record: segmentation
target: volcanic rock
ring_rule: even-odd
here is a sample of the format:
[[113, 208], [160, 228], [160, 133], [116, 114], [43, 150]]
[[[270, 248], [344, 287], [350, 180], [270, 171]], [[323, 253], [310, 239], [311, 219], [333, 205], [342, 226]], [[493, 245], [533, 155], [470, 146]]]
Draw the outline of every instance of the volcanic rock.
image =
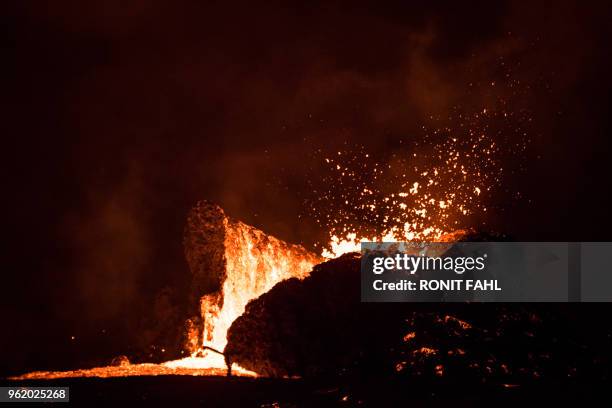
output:
[[228, 333], [228, 344], [224, 352], [244, 368], [269, 376], [318, 375], [353, 365], [372, 340], [381, 341], [389, 334], [389, 330], [381, 330], [389, 316], [384, 314], [377, 319], [371, 308], [364, 308], [360, 301], [360, 254], [350, 253], [314, 267], [309, 277], [303, 280], [290, 279], [278, 284], [267, 293], [248, 304], [244, 314], [234, 321]]
[[[267, 376], [336, 377], [340, 375], [355, 375], [360, 378], [391, 378], [398, 381], [414, 381], [493, 382], [502, 385], [528, 383], [543, 377], [565, 379], [579, 376], [609, 376], [610, 351], [605, 345], [612, 335], [609, 331], [593, 334], [596, 329], [575, 319], [570, 305], [523, 304], [410, 303], [360, 303], [360, 254], [352, 253], [316, 266], [305, 280], [290, 279], [279, 283], [267, 293], [248, 304], [244, 314], [234, 321], [228, 332], [228, 343], [224, 351], [240, 366]], [[598, 344], [585, 344], [586, 339], [601, 339]]]

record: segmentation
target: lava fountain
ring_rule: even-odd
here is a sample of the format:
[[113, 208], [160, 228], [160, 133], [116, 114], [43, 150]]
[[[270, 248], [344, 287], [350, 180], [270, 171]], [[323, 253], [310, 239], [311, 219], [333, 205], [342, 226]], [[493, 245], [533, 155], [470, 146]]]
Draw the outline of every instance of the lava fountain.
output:
[[[199, 315], [190, 321], [200, 323], [191, 325], [194, 329], [190, 331], [188, 338], [188, 348], [192, 352], [190, 357], [165, 363], [166, 367], [224, 368], [226, 363], [222, 355], [209, 349], [223, 351], [227, 342], [227, 331], [234, 320], [242, 314], [247, 303], [271, 289], [277, 282], [294, 277], [302, 279], [308, 276], [313, 266], [323, 261], [322, 257], [315, 255], [299, 245], [293, 245], [266, 234], [262, 231], [227, 216], [219, 206], [202, 201], [195, 206], [189, 215], [184, 236], [185, 255], [193, 277], [192, 296], [199, 300]], [[241, 372], [240, 367], [235, 367], [235, 371]]]

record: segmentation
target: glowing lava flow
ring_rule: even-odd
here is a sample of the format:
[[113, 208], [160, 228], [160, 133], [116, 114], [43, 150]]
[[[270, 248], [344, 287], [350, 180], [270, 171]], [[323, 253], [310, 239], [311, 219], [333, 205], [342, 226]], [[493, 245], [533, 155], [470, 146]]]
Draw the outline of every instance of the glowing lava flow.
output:
[[[200, 299], [200, 309], [202, 324], [202, 335], [199, 343], [190, 357], [164, 363], [165, 367], [173, 368], [210, 369], [222, 369], [226, 367], [225, 357], [206, 348], [223, 351], [227, 343], [227, 333], [233, 321], [243, 313], [247, 303], [268, 291], [278, 282], [294, 277], [301, 279], [307, 277], [313, 266], [327, 258], [337, 257], [347, 252], [360, 252], [359, 243], [363, 241], [409, 241], [426, 237], [441, 240], [443, 232], [432, 228], [417, 233], [412, 231], [417, 225], [405, 224], [403, 231], [391, 229], [383, 236], [377, 239], [357, 239], [355, 234], [348, 234], [346, 241], [333, 237], [330, 250], [324, 250], [321, 258], [299, 246], [288, 244], [241, 222], [228, 218], [219, 207], [206, 203], [199, 203], [192, 212], [188, 220], [185, 243], [188, 262], [196, 280], [209, 280], [210, 276], [220, 281], [220, 287], [204, 294]], [[233, 371], [240, 375], [257, 375], [234, 364]], [[212, 258], [218, 265], [209, 264]], [[453, 239], [446, 236], [444, 241]]]
[[[226, 216], [221, 207], [201, 201], [191, 212], [187, 221], [184, 240], [186, 258], [193, 276], [193, 294], [199, 298], [201, 327], [190, 332], [191, 356], [159, 364], [134, 364], [126, 363], [119, 366], [108, 366], [77, 370], [56, 372], [42, 371], [26, 374], [14, 379], [26, 379], [80, 377], [116, 377], [146, 375], [226, 375], [226, 363], [222, 354], [210, 351], [207, 347], [223, 352], [227, 341], [227, 332], [234, 320], [242, 314], [247, 303], [268, 291], [278, 282], [294, 277], [302, 279], [308, 276], [313, 266], [325, 260], [298, 245], [292, 245], [266, 234], [262, 231]], [[257, 374], [233, 364], [232, 373], [240, 376], [257, 376]]]
[[[226, 368], [224, 356], [206, 349], [208, 347], [222, 352], [227, 344], [227, 332], [232, 322], [244, 312], [246, 304], [269, 290], [278, 282], [294, 277], [302, 279], [308, 275], [315, 264], [324, 260], [300, 246], [289, 244], [241, 222], [227, 217], [220, 207], [202, 202], [195, 207], [188, 220], [185, 241], [187, 257], [195, 279], [218, 280], [220, 287], [203, 295], [200, 300], [200, 309], [202, 324], [201, 344], [190, 357], [165, 363], [165, 367], [178, 368]], [[256, 375], [251, 372], [243, 369], [234, 364], [233, 369], [236, 373], [244, 375]], [[208, 261], [215, 258], [219, 264], [211, 265]]]
[[[190, 216], [185, 238], [186, 254], [197, 290], [205, 289], [205, 294], [200, 297], [200, 309], [202, 324], [201, 332], [195, 330], [191, 342], [196, 345], [190, 357], [158, 364], [123, 364], [68, 371], [42, 371], [29, 373], [12, 379], [47, 379], [77, 377], [108, 377], [174, 375], [226, 375], [226, 362], [222, 355], [204, 348], [209, 347], [222, 352], [227, 344], [227, 332], [234, 320], [242, 314], [247, 303], [268, 291], [278, 282], [293, 277], [306, 278], [314, 265], [324, 261], [323, 257], [312, 254], [300, 246], [288, 244], [246, 224], [227, 217], [220, 207], [205, 203], [199, 203]], [[346, 241], [334, 237], [330, 250], [324, 251], [324, 256], [330, 258], [349, 252], [360, 252], [360, 241], [407, 241], [423, 236], [410, 232], [407, 225], [404, 231], [391, 230], [379, 239], [357, 239], [356, 234], [348, 234]], [[456, 241], [464, 230], [453, 234], [441, 235], [434, 232], [427, 232], [439, 242]], [[233, 374], [241, 376], [257, 376], [257, 374], [233, 364]]]

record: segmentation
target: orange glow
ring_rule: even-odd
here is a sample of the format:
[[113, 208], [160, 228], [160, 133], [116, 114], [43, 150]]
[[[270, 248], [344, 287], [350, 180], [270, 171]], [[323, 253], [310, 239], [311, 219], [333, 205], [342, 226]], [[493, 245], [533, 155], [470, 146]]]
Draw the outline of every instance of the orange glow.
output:
[[328, 245], [329, 249], [325, 248], [322, 252], [322, 257], [330, 259], [335, 258], [346, 253], [355, 252], [361, 252], [361, 242], [411, 242], [415, 241], [428, 242], [456, 242], [469, 231], [465, 230], [458, 230], [451, 233], [445, 233], [439, 229], [431, 228], [426, 228], [417, 232], [411, 230], [411, 224], [406, 223], [403, 231], [395, 228], [385, 232], [383, 236], [370, 238], [364, 237], [357, 238], [356, 233], [348, 233], [345, 238], [338, 238], [336, 235], [332, 236]]
[[[115, 377], [138, 376], [177, 375], [200, 376], [212, 376], [210, 375], [222, 376], [226, 376], [226, 370], [218, 368], [184, 367], [170, 367], [159, 364], [144, 363], [142, 364], [125, 364], [118, 366], [107, 366], [84, 369], [61, 371], [39, 371], [26, 374], [9, 378], [15, 380], [50, 379], [84, 377], [95, 377], [104, 378]], [[249, 376], [248, 372], [237, 371], [235, 375], [242, 376]], [[253, 372], [251, 376], [255, 376]]]
[[[275, 284], [283, 280], [295, 277], [301, 279], [307, 277], [314, 265], [323, 261], [323, 259], [307, 251], [301, 246], [288, 244], [244, 223], [224, 217], [225, 243], [224, 241], [226, 277], [223, 283], [221, 293], [216, 292], [202, 296], [200, 303], [201, 314], [204, 325], [201, 347], [189, 357], [164, 363], [164, 366], [174, 368], [225, 368], [226, 364], [223, 356], [202, 348], [207, 346], [222, 352], [227, 344], [227, 333], [233, 321], [243, 313], [247, 303], [271, 289]], [[234, 364], [233, 370], [244, 375], [256, 375]]]

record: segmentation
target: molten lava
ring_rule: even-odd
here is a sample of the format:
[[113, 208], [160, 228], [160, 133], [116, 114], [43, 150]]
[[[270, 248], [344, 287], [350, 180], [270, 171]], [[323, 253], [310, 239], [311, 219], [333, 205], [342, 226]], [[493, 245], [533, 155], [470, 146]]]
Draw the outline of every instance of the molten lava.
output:
[[[271, 289], [276, 283], [289, 278], [296, 277], [301, 279], [307, 276], [314, 265], [324, 260], [300, 246], [289, 244], [241, 222], [227, 217], [220, 207], [201, 201], [192, 211], [188, 219], [185, 235], [185, 252], [191, 270], [194, 276], [194, 289], [200, 297], [200, 313], [202, 324], [201, 337], [193, 338], [201, 333], [193, 333], [189, 343], [197, 345], [190, 357], [165, 363], [169, 367], [212, 368], [223, 368], [227, 366], [223, 356], [219, 353], [211, 352], [208, 347], [222, 352], [227, 342], [227, 331], [234, 320], [242, 314], [247, 303]], [[248, 374], [245, 370], [235, 367], [239, 373]]]
[[463, 229], [448, 233], [444, 233], [438, 230], [433, 233], [426, 233], [428, 234], [407, 232], [403, 234], [394, 229], [387, 232], [381, 237], [366, 238], [368, 237], [357, 238], [357, 233], [348, 233], [345, 238], [340, 238], [334, 235], [330, 238], [329, 249], [322, 250], [322, 256], [328, 259], [336, 258], [346, 253], [355, 252], [361, 252], [361, 242], [410, 242], [414, 241], [425, 242], [456, 242], [460, 240], [462, 236], [468, 233], [468, 230]]
[[[302, 279], [308, 276], [313, 266], [325, 260], [300, 246], [289, 244], [246, 224], [228, 217], [220, 207], [206, 202], [199, 202], [189, 215], [184, 236], [185, 255], [193, 277], [192, 296], [197, 300], [200, 317], [189, 319], [188, 346], [192, 354], [188, 357], [160, 364], [129, 364], [59, 372], [36, 371], [16, 378], [21, 379], [80, 377], [105, 377], [147, 375], [224, 375], [226, 371], [226, 362], [222, 354], [227, 342], [227, 332], [233, 321], [243, 313], [247, 303], [268, 291], [278, 282], [294, 277]], [[234, 364], [232, 373], [243, 376], [258, 376], [254, 373]]]
[[[308, 276], [314, 265], [347, 252], [360, 252], [360, 241], [405, 241], [426, 236], [439, 242], [458, 241], [465, 232], [460, 230], [451, 234], [443, 234], [438, 231], [415, 234], [409, 231], [407, 225], [405, 231], [390, 230], [382, 238], [359, 238], [354, 234], [350, 234], [343, 240], [334, 237], [330, 244], [331, 250], [323, 250], [323, 256], [318, 256], [297, 245], [292, 245], [266, 234], [262, 231], [226, 216], [220, 207], [201, 201], [190, 213], [185, 230], [184, 242], [186, 258], [193, 276], [192, 295], [197, 301], [199, 317], [188, 320], [188, 347], [192, 353], [189, 357], [160, 364], [126, 364], [59, 372], [38, 371], [13, 378], [18, 379], [43, 379], [74, 377], [106, 377], [152, 375], [222, 375], [226, 373], [227, 363], [222, 353], [227, 343], [227, 333], [232, 323], [243, 313], [248, 302], [267, 292], [278, 282], [294, 277], [302, 279]], [[233, 373], [242, 376], [257, 376], [256, 372], [248, 371], [233, 363]]]

